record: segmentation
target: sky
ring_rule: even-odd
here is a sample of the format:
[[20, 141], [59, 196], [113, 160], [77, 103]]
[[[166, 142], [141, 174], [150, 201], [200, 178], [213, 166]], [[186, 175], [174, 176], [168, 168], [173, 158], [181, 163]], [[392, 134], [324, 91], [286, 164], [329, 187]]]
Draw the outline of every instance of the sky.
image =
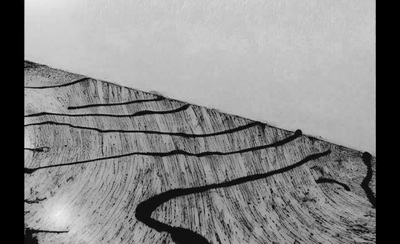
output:
[[25, 0], [25, 59], [68, 71], [112, 82], [144, 91], [156, 91], [168, 97], [216, 109], [225, 112], [264, 122], [277, 127], [289, 130], [301, 129], [304, 134], [319, 137], [325, 140], [351, 148], [376, 154], [375, 123], [376, 112], [375, 101], [375, 0], [271, 0], [267, 1], [255, 0], [184, 0]]

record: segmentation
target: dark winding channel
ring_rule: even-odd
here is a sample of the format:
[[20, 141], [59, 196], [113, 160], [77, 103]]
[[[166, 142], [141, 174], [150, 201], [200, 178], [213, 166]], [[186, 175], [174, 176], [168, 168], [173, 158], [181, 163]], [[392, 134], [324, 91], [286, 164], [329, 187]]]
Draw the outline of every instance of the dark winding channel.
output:
[[139, 133], [152, 134], [165, 135], [182, 137], [187, 138], [193, 138], [208, 137], [221, 135], [236, 132], [247, 129], [252, 127], [257, 126], [265, 127], [267, 125], [260, 122], [255, 122], [235, 128], [223, 131], [213, 133], [205, 134], [191, 134], [176, 132], [164, 132], [158, 131], [136, 130], [115, 130], [99, 129], [99, 128], [79, 126], [71, 124], [51, 121], [42, 122], [29, 124], [26, 124], [25, 127], [31, 126], [44, 125], [49, 125], [68, 126], [76, 129], [91, 130], [96, 131], [102, 133]]
[[42, 169], [49, 168], [66, 166], [89, 163], [101, 160], [105, 160], [118, 158], [137, 155], [148, 156], [163, 157], [177, 155], [184, 155], [189, 156], [200, 157], [218, 155], [227, 155], [247, 152], [264, 149], [272, 147], [277, 147], [287, 143], [301, 136], [302, 134], [301, 130], [296, 130], [294, 134], [280, 141], [265, 145], [254, 147], [244, 149], [235, 151], [227, 152], [210, 151], [199, 153], [192, 153], [181, 150], [175, 150], [167, 152], [135, 152], [131, 153], [99, 158], [74, 162], [61, 164], [57, 164], [45, 166], [34, 168], [24, 168], [24, 173], [30, 174], [37, 170]]
[[114, 117], [118, 118], [125, 117], [134, 117], [146, 115], [159, 114], [163, 114], [174, 113], [186, 110], [190, 107], [190, 104], [186, 104], [176, 109], [163, 111], [155, 111], [147, 110], [139, 111], [133, 114], [124, 115], [106, 114], [101, 114], [97, 113], [91, 114], [65, 114], [48, 112], [44, 112], [26, 115], [23, 117], [35, 117], [47, 115], [57, 116], [74, 117], [89, 117], [87, 116], [96, 117]]
[[27, 150], [35, 152], [45, 152], [49, 151], [49, 147], [40, 147], [36, 148], [24, 148], [24, 150]]
[[34, 204], [39, 203], [47, 199], [46, 197], [42, 198], [38, 198], [34, 200], [32, 200], [24, 199], [24, 202], [28, 204]]
[[40, 230], [28, 228], [25, 229], [25, 234], [24, 243], [27, 244], [38, 244], [38, 240], [37, 239], [33, 234], [40, 233], [54, 233], [56, 234], [67, 233], [70, 231], [58, 231]]
[[70, 110], [81, 109], [93, 107], [101, 107], [116, 106], [132, 104], [138, 103], [151, 102], [165, 100], [165, 98], [163, 97], [157, 97], [159, 98], [149, 99], [145, 99], [130, 101], [126, 102], [114, 103], [93, 104], [84, 105], [78, 106], [70, 106], [66, 109]]
[[330, 183], [337, 184], [343, 187], [345, 190], [350, 191], [350, 189], [346, 184], [333, 179], [324, 178], [320, 178], [316, 180], [316, 183]]
[[376, 208], [376, 198], [372, 190], [369, 186], [369, 184], [372, 178], [373, 173], [372, 169], [372, 165], [371, 160], [372, 160], [372, 156], [370, 153], [366, 152], [364, 152], [362, 156], [363, 161], [366, 166], [367, 166], [368, 170], [367, 169], [367, 174], [363, 180], [361, 184], [361, 186], [364, 190], [368, 199], [374, 208]]
[[77, 83], [78, 83], [89, 80], [91, 78], [86, 77], [82, 77], [84, 78], [81, 78], [72, 82], [68, 83], [60, 84], [58, 85], [48, 86], [34, 87], [26, 86], [23, 88], [32, 89], [43, 89], [52, 88], [63, 87], [73, 85]]
[[170, 200], [182, 196], [186, 196], [192, 194], [201, 193], [213, 189], [229, 187], [265, 178], [278, 174], [286, 172], [302, 165], [309, 161], [314, 160], [332, 153], [330, 149], [324, 152], [311, 155], [296, 163], [289, 166], [284, 167], [280, 169], [271, 171], [267, 173], [253, 175], [239, 178], [231, 181], [203, 186], [184, 189], [173, 189], [154, 196], [138, 204], [135, 213], [135, 217], [140, 221], [149, 227], [154, 229], [159, 232], [166, 232], [170, 234], [173, 241], [177, 243], [209, 244], [210, 242], [204, 237], [193, 231], [179, 227], [174, 227], [158, 221], [150, 217], [152, 213], [157, 207]]

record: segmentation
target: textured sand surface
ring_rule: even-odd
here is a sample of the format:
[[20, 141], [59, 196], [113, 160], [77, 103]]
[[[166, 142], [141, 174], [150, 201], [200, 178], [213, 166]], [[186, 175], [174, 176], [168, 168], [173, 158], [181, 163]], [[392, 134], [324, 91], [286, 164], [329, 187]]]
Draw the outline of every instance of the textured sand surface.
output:
[[[40, 243], [175, 243], [180, 238], [186, 243], [184, 227], [189, 237], [195, 232], [209, 243], [375, 243], [375, 157], [368, 159], [367, 154], [296, 133], [275, 128], [258, 122], [156, 95], [58, 70], [43, 65], [25, 62], [25, 223], [28, 233]], [[150, 204], [150, 198], [174, 189], [186, 189], [174, 197], [170, 194], [168, 199], [141, 212], [135, 212], [139, 203]], [[165, 226], [157, 231], [156, 225]], [[190, 243], [197, 243], [193, 237]], [[144, 216], [142, 221], [136, 216]], [[156, 224], [146, 223], [146, 219]], [[173, 234], [171, 230], [180, 230]]]

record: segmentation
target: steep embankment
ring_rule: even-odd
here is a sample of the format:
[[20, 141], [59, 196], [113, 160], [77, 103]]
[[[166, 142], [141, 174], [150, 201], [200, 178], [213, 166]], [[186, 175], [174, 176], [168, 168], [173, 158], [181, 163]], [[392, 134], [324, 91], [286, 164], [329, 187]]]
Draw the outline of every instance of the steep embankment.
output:
[[43, 65], [25, 62], [25, 222], [28, 234], [42, 243], [175, 243], [316, 243], [375, 243], [375, 158], [370, 155], [303, 135], [301, 131], [291, 132], [275, 128], [262, 123], [113, 84], [53, 69]]

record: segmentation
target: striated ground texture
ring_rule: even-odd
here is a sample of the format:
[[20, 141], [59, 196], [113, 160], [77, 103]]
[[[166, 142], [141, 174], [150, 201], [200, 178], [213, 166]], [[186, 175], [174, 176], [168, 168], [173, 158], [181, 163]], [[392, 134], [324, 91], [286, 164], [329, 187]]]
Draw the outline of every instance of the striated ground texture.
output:
[[293, 132], [276, 128], [267, 124], [129, 88], [52, 68], [47, 66], [25, 61], [25, 237], [27, 243], [63, 243], [67, 244], [94, 243], [153, 243], [157, 244], [180, 243], [261, 243], [375, 243], [376, 206], [375, 175], [375, 157], [366, 152], [361, 152], [304, 135], [300, 130]]

